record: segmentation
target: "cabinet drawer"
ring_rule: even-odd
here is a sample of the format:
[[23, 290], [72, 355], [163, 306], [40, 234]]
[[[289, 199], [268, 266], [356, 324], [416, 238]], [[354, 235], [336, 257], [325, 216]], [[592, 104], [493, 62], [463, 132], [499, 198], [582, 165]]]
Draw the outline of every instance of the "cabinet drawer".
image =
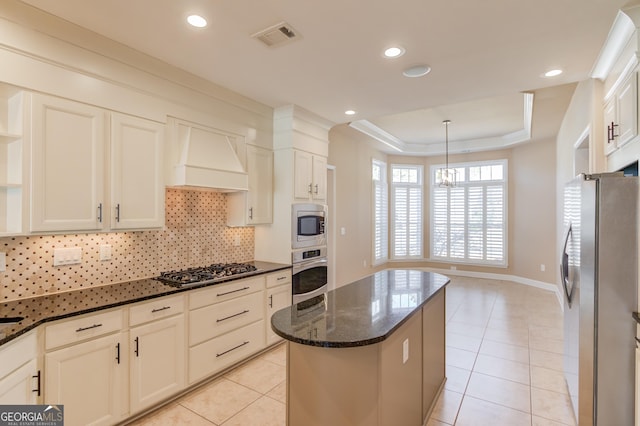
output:
[[213, 374], [242, 360], [252, 354], [264, 348], [264, 321], [259, 321], [203, 343], [194, 347], [189, 349], [189, 383], [193, 383]]
[[189, 297], [189, 309], [195, 309], [223, 301], [239, 297], [248, 294], [260, 291], [264, 289], [264, 276], [257, 277], [234, 281], [205, 288], [201, 290], [190, 292]]
[[263, 318], [264, 314], [263, 292], [257, 292], [238, 298], [201, 308], [190, 312], [189, 343], [191, 345], [197, 344], [214, 337], [233, 330]]
[[123, 311], [120, 309], [87, 315], [63, 321], [46, 327], [45, 332], [45, 349], [49, 349], [61, 346], [86, 340], [121, 330], [124, 326]]
[[175, 315], [184, 312], [184, 298], [181, 294], [176, 296], [166, 297], [156, 299], [136, 305], [130, 308], [129, 311], [130, 318], [129, 319], [130, 326], [134, 326], [155, 320]]
[[266, 276], [266, 287], [269, 288], [284, 284], [291, 283], [291, 270], [287, 269], [289, 270], [284, 270], [273, 273]]
[[4, 345], [0, 348], [0, 358], [3, 362], [0, 362], [0, 378], [4, 377], [21, 366], [27, 363], [32, 359], [36, 359], [38, 355], [37, 344], [37, 337], [35, 330]]

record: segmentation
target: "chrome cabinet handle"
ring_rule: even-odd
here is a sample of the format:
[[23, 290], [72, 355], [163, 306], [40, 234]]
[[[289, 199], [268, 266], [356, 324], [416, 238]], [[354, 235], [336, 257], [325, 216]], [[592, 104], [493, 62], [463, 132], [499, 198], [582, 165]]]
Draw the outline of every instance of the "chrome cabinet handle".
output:
[[139, 339], [137, 336], [134, 340], [135, 344], [135, 347], [134, 352], [137, 358], [138, 356], [139, 358]]
[[270, 295], [269, 298], [269, 307], [272, 308], [273, 306], [273, 295]]
[[120, 222], [120, 204], [117, 204], [116, 207], [116, 219], [115, 217], [116, 222]]
[[120, 364], [120, 343], [117, 343], [116, 348], [116, 356], [117, 364]]
[[222, 356], [226, 354], [242, 347], [251, 342], [248, 341], [244, 341], [243, 343], [230, 349], [225, 351], [221, 353], [216, 353], [216, 357], [218, 357]]
[[99, 203], [98, 210], [98, 222], [102, 223], [102, 203]]
[[308, 192], [311, 193], [312, 193], [312, 185], [310, 182]]
[[249, 210], [249, 219], [253, 219], [253, 207], [250, 207]]
[[172, 307], [168, 306], [163, 306], [165, 307], [154, 309], [150, 312], [154, 313], [170, 309]]
[[244, 311], [219, 319], [215, 319], [217, 323], [222, 322], [229, 319], [245, 314], [251, 312], [248, 310], [244, 310]]
[[317, 196], [318, 192], [318, 184], [316, 184], [315, 187], [315, 193]]

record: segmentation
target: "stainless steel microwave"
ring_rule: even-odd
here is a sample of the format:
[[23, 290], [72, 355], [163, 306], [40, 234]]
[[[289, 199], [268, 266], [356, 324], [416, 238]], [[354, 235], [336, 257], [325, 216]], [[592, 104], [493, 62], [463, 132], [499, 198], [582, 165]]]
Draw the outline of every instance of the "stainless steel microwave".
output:
[[292, 248], [296, 249], [308, 247], [322, 246], [326, 245], [325, 224], [327, 214], [327, 210], [326, 206], [322, 204], [304, 203], [292, 204]]

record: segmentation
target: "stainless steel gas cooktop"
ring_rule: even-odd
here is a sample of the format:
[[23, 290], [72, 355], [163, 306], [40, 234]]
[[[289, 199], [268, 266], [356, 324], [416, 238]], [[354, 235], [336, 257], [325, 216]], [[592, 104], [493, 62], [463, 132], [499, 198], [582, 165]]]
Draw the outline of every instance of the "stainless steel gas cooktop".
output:
[[175, 271], [162, 272], [156, 279], [166, 284], [177, 287], [184, 287], [211, 283], [222, 280], [230, 276], [250, 274], [258, 270], [252, 263], [217, 263], [208, 266], [191, 268]]

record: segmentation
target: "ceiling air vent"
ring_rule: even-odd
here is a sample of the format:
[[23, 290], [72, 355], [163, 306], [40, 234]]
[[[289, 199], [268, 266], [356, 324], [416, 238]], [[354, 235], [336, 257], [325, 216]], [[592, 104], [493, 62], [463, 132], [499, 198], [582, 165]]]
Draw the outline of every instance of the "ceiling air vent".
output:
[[261, 41], [266, 45], [270, 47], [276, 47], [288, 43], [297, 39], [302, 38], [295, 29], [285, 22], [282, 22], [252, 35], [252, 37]]

